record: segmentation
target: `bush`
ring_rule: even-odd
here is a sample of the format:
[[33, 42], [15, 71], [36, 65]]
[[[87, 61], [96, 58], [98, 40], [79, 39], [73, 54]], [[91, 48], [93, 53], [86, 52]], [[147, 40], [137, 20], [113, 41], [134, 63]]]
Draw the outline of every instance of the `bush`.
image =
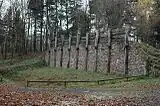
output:
[[146, 64], [147, 76], [158, 77], [160, 76], [160, 50], [153, 47], [149, 45], [145, 44], [142, 43], [140, 46], [140, 52], [142, 57], [146, 62]]

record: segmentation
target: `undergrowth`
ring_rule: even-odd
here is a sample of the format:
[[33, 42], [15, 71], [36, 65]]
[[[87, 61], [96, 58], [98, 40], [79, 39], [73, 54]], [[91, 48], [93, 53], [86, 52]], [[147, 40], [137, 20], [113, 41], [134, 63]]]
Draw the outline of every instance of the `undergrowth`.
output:
[[142, 42], [139, 46], [139, 48], [138, 48], [142, 58], [146, 61], [146, 65], [147, 75], [150, 76], [155, 77], [159, 77], [160, 75], [160, 50], [153, 47], [147, 44], [143, 43]]
[[[22, 61], [14, 60], [14, 63], [13, 62], [13, 60], [6, 60], [0, 61], [0, 79], [2, 79], [1, 83], [2, 82], [8, 82], [8, 79], [9, 81], [12, 77], [14, 75], [20, 72], [21, 71], [32, 70], [36, 68], [38, 68], [45, 67], [46, 65], [45, 61], [39, 58], [34, 58], [32, 59], [27, 59]], [[10, 64], [11, 62], [12, 64]]]

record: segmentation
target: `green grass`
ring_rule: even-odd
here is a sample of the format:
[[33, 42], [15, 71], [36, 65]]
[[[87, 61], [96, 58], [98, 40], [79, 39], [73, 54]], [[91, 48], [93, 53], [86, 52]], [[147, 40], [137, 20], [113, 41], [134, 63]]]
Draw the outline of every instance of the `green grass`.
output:
[[31, 58], [33, 59], [20, 60], [22, 61], [14, 59], [12, 60], [1, 60], [0, 63], [0, 80], [1, 78], [4, 80], [0, 81], [0, 83], [11, 83], [15, 81], [13, 80], [12, 80], [14, 76], [22, 71], [35, 69], [36, 68], [40, 68], [46, 66], [45, 62], [39, 58]]
[[[76, 81], [77, 80], [95, 80], [93, 81], [99, 80], [110, 79], [120, 77], [124, 77], [122, 76], [112, 74], [106, 75], [102, 73], [88, 72], [83, 71], [85, 70], [68, 69], [60, 68], [52, 68], [46, 67], [45, 63], [43, 60], [36, 58], [32, 58], [34, 59], [28, 59], [20, 61], [16, 61], [16, 59], [14, 62], [10, 60], [0, 61], [0, 65], [6, 65], [7, 67], [7, 69], [4, 68], [4, 71], [0, 70], [0, 78], [4, 79], [0, 83], [14, 84], [22, 86], [25, 86], [27, 80], [68, 80], [66, 81], [72, 80]], [[148, 87], [153, 88], [150, 86], [158, 87], [156, 86], [160, 86], [160, 79], [152, 78], [143, 78], [145, 79], [137, 78], [139, 79], [133, 78], [129, 78], [132, 80], [127, 82], [126, 79], [110, 81], [106, 81], [103, 83], [102, 81], [102, 85], [98, 85], [97, 83], [74, 83], [76, 84], [71, 83], [67, 86], [70, 87], [77, 87], [94, 88], [105, 88], [103, 89], [110, 88], [135, 88]], [[33, 83], [32, 86], [34, 85], [36, 87], [58, 87], [54, 84], [47, 84]], [[56, 84], [59, 86], [61, 86], [61, 84]]]
[[[107, 75], [100, 73], [90, 72], [86, 72], [82, 70], [71, 69], [53, 68], [45, 67], [43, 68], [31, 69], [20, 71], [18, 71], [15, 73], [6, 78], [5, 79], [7, 84], [7, 82], [11, 83], [15, 83], [17, 85], [21, 86], [25, 86], [27, 80], [57, 80], [61, 81], [63, 80], [68, 81], [73, 80], [71, 81], [88, 80], [96, 80], [109, 79], [118, 77], [115, 75]], [[64, 87], [64, 84], [52, 84], [38, 83], [34, 83], [33, 82], [32, 87]], [[70, 83], [68, 87], [89, 87], [97, 85], [97, 83]]]
[[110, 78], [114, 78], [117, 76], [111, 75], [105, 75], [101, 73], [87, 72], [81, 70], [69, 69], [54, 68], [50, 68], [46, 67], [45, 68], [35, 69], [34, 70], [20, 71], [11, 77], [15, 78], [13, 79], [16, 80], [44, 80], [97, 80]]
[[[25, 86], [27, 80], [60, 80], [58, 81], [64, 80], [68, 80], [66, 81], [72, 80], [76, 81], [77, 80], [96, 80], [107, 79], [116, 78], [120, 76], [112, 75], [105, 75], [101, 73], [90, 72], [86, 72], [82, 70], [69, 69], [55, 68], [43, 67], [43, 68], [23, 70], [22, 71], [18, 71], [10, 76], [9, 78], [5, 78], [3, 79], [5, 83], [13, 83], [17, 85], [24, 86]], [[96, 83], [71, 83], [66, 86], [68, 87], [75, 88], [98, 88], [102, 89], [113, 88], [133, 88], [137, 89], [146, 88], [155, 88], [160, 87], [160, 79], [158, 78], [146, 78], [148, 77], [140, 78], [136, 78], [132, 77], [130, 81], [126, 81], [126, 79], [120, 80], [111, 81], [107, 81], [101, 85], [99, 85]], [[31, 86], [34, 87], [64, 87], [64, 85], [62, 84], [58, 84], [40, 83], [32, 83]]]
[[149, 78], [145, 77], [147, 78], [140, 79], [129, 81], [124, 81], [117, 83], [111, 84], [111, 83], [99, 86], [99, 88], [121, 88], [134, 89], [132, 88], [137, 89], [141, 89], [146, 88], [151, 89], [149, 88], [153, 89], [156, 88], [154, 89], [159, 88], [160, 88], [160, 78]]

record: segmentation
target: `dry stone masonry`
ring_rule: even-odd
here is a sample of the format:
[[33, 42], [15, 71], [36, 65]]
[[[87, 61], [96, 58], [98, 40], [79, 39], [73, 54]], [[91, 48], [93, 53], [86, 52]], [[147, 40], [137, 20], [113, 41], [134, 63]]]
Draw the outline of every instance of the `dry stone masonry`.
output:
[[[120, 43], [119, 41], [115, 41], [112, 43], [111, 62], [111, 73], [122, 74], [124, 74], [124, 43]], [[141, 75], [145, 74], [145, 66], [144, 62], [139, 55], [137, 50], [136, 47], [137, 47], [135, 42], [129, 42], [130, 47], [129, 50], [129, 75]], [[107, 69], [108, 53], [108, 47], [107, 42], [103, 41], [100, 38], [101, 41], [98, 46], [98, 62], [97, 67], [98, 72], [107, 73]], [[94, 71], [96, 66], [95, 67], [96, 55], [96, 51], [94, 45], [89, 45], [88, 64], [88, 71]], [[79, 55], [78, 68], [82, 70], [86, 70], [85, 69], [86, 49], [84, 45], [80, 44], [79, 53]], [[70, 67], [71, 68], [75, 68], [76, 66], [76, 46], [72, 45], [71, 48]], [[67, 64], [69, 59], [68, 45], [65, 45], [63, 49], [64, 50], [63, 59], [63, 68], [67, 68]], [[56, 67], [60, 67], [61, 48], [59, 46], [57, 50], [56, 63]], [[54, 67], [54, 49], [51, 49], [50, 64], [51, 67]], [[48, 61], [48, 53], [46, 53], [46, 61]]]

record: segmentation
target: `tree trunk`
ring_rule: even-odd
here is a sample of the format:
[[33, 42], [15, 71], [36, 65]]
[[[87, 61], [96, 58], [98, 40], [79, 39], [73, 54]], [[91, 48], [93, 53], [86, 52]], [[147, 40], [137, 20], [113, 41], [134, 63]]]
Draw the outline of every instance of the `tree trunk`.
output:
[[46, 6], [47, 4], [46, 9], [47, 10], [46, 13], [47, 17], [46, 15], [47, 18], [46, 23], [46, 36], [45, 40], [46, 38], [45, 47], [46, 52], [48, 49], [48, 45], [49, 47], [48, 42], [48, 29], [49, 19], [49, 15], [48, 11], [49, 13], [48, 6], [49, 6], [46, 0]]
[[[31, 21], [31, 16], [30, 18], [31, 13], [30, 10], [28, 10], [29, 14], [28, 12], [28, 16], [29, 20], [28, 18], [29, 22], [28, 20], [28, 26], [27, 33], [28, 37], [30, 37], [30, 33]], [[30, 49], [29, 48], [29, 50], [30, 50]]]
[[38, 51], [37, 50], [36, 46], [37, 40], [36, 36], [37, 38], [37, 17], [35, 17], [34, 24], [35, 24], [34, 27], [34, 40], [33, 44], [34, 42], [33, 49], [34, 47], [34, 52]]
[[[41, 28], [40, 41], [40, 52], [43, 52], [43, 43], [42, 45], [43, 41], [43, 4], [42, 4], [41, 17]], [[43, 0], [42, 1], [43, 3]]]

